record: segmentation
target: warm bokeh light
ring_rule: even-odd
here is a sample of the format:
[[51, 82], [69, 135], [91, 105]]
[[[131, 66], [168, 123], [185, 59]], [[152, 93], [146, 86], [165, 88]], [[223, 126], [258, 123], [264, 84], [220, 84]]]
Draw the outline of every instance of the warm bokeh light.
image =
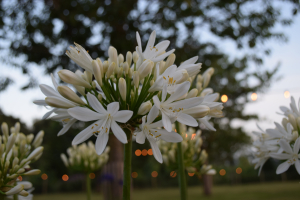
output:
[[188, 175], [192, 177], [193, 175], [194, 177], [194, 173], [188, 173]]
[[284, 93], [284, 97], [287, 98], [291, 97], [290, 96], [290, 92], [289, 91], [285, 91]]
[[48, 179], [48, 175], [44, 173], [44, 174], [41, 175], [41, 177], [43, 180], [47, 180]]
[[22, 181], [22, 176], [20, 176], [18, 177], [19, 181]]
[[148, 155], [153, 155], [153, 153], [152, 149], [149, 149], [148, 151]]
[[135, 154], [136, 156], [140, 156], [142, 154], [141, 150], [137, 149], [135, 152]]
[[191, 139], [192, 140], [195, 138], [196, 134], [197, 133], [193, 133]]
[[186, 139], [188, 137], [187, 133], [186, 135]]
[[148, 154], [148, 151], [145, 149], [142, 150], [142, 155], [145, 156]]
[[219, 172], [220, 175], [223, 176], [227, 173], [226, 172], [224, 169], [221, 169]]
[[252, 93], [251, 96], [252, 101], [256, 101], [257, 99], [257, 94], [256, 93]]
[[170, 176], [174, 178], [175, 177], [177, 176], [177, 173], [174, 171], [173, 170], [170, 174]]
[[221, 101], [224, 103], [228, 101], [228, 96], [224, 94], [224, 95], [221, 96]]
[[90, 173], [89, 176], [90, 179], [93, 179], [97, 176], [93, 173]]
[[158, 172], [157, 171], [153, 171], [151, 174], [152, 177], [157, 177], [158, 176]]
[[176, 128], [175, 131], [176, 132], [177, 132]]
[[68, 181], [69, 178], [68, 175], [67, 176], [66, 174], [62, 176], [62, 180], [64, 181]]
[[138, 173], [136, 172], [132, 172], [131, 176], [133, 177], [131, 178], [137, 178], [138, 177]]
[[238, 167], [236, 170], [236, 172], [237, 174], [241, 174], [242, 172], [242, 168]]

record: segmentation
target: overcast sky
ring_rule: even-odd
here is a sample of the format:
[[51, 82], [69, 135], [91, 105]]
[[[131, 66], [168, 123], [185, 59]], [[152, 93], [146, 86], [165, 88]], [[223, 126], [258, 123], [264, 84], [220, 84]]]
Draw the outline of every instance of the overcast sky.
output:
[[[278, 75], [284, 77], [279, 81], [273, 84], [266, 94], [258, 94], [258, 100], [246, 106], [245, 113], [255, 113], [259, 115], [261, 119], [258, 123], [264, 128], [269, 128], [274, 127], [273, 123], [274, 121], [281, 122], [282, 117], [274, 112], [279, 111], [279, 106], [284, 105], [289, 106], [290, 98], [284, 98], [284, 91], [289, 91], [292, 96], [294, 96], [297, 102], [300, 96], [300, 86], [299, 82], [300, 78], [300, 39], [299, 35], [300, 31], [300, 17], [298, 16], [295, 20], [293, 25], [283, 30], [289, 39], [288, 43], [280, 43], [273, 41], [266, 43], [272, 50], [272, 54], [265, 59], [264, 67], [273, 68], [279, 61], [281, 65]], [[22, 121], [31, 126], [34, 119], [40, 119], [48, 109], [37, 106], [32, 103], [33, 100], [45, 98], [38, 88], [21, 91], [18, 89], [28, 81], [28, 78], [22, 74], [20, 70], [6, 67], [1, 64], [1, 75], [10, 77], [16, 82], [6, 90], [0, 94], [0, 107], [6, 115], [11, 115], [15, 117], [19, 117]], [[50, 76], [43, 75], [43, 69], [38, 67], [34, 67], [34, 73], [38, 76], [38, 80], [42, 83], [47, 84], [52, 86]], [[255, 121], [243, 122], [237, 120], [232, 123], [236, 126], [241, 126], [249, 133], [254, 130], [256, 130]], [[238, 56], [238, 52], [230, 41], [226, 41], [219, 44], [219, 49], [225, 49], [230, 52], [231, 57]], [[279, 30], [282, 27], [278, 27]]]

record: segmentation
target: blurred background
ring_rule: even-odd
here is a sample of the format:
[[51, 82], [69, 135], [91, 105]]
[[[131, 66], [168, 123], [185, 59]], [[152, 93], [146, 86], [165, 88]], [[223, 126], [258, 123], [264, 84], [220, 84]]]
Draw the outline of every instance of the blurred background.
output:
[[[212, 198], [249, 199], [293, 199], [299, 190], [299, 176], [293, 166], [283, 175], [276, 175], [275, 171], [278, 163], [271, 159], [266, 163], [260, 177], [251, 163], [251, 142], [255, 138], [251, 131], [257, 130], [255, 122], [265, 128], [274, 128], [274, 121], [281, 122], [282, 117], [276, 113], [281, 105], [289, 106], [291, 96], [298, 100], [300, 96], [300, 61], [299, 57], [300, 47], [300, 18], [298, 14], [300, 8], [298, 0], [275, 1], [271, 0], [157, 0], [106, 0], [102, 1], [90, 0], [2, 0], [0, 7], [0, 122], [6, 121], [10, 126], [19, 120], [23, 123], [21, 129], [25, 134], [32, 133], [36, 134], [41, 129], [45, 130], [44, 142], [45, 152], [35, 166], [42, 170], [42, 174], [31, 179], [35, 188], [36, 199], [46, 199], [46, 194], [69, 192], [69, 198], [74, 200], [73, 192], [84, 191], [84, 178], [82, 174], [68, 171], [59, 157], [71, 144], [72, 139], [82, 128], [84, 124], [75, 125], [64, 135], [60, 137], [56, 136], [61, 127], [60, 123], [41, 119], [47, 109], [34, 105], [32, 101], [44, 97], [37, 86], [42, 83], [52, 85], [50, 77], [51, 72], [57, 78], [57, 72], [62, 69], [69, 69], [75, 71], [79, 67], [64, 54], [69, 46], [76, 42], [88, 50], [93, 59], [107, 57], [107, 49], [111, 45], [124, 55], [129, 51], [134, 51], [136, 46], [135, 32], [139, 30], [144, 46], [152, 30], [156, 30], [157, 42], [166, 39], [171, 41], [170, 49], [175, 48], [176, 64], [196, 55], [202, 64], [202, 72], [213, 66], [215, 71], [209, 86], [219, 93], [224, 104], [224, 118], [214, 119], [216, 132], [202, 130], [203, 148], [208, 152], [209, 161], [218, 172], [213, 178]], [[166, 198], [173, 196], [178, 199], [178, 181], [171, 169], [156, 162], [151, 153], [148, 142], [142, 145], [134, 143], [132, 168], [133, 172], [133, 199], [146, 199], [158, 196]], [[188, 176], [188, 180], [190, 199], [196, 199], [203, 194], [203, 179], [195, 176]], [[92, 176], [93, 191], [103, 193], [103, 184], [111, 181], [112, 177], [107, 177], [99, 172]], [[110, 145], [112, 150], [108, 164], [120, 162], [122, 146], [111, 137]], [[117, 188], [123, 183], [114, 183]], [[94, 199], [101, 199], [100, 194]]]

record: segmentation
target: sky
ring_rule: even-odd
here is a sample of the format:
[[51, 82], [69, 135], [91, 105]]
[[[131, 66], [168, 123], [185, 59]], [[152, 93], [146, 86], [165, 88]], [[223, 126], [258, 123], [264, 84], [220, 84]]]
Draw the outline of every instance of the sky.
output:
[[[257, 123], [264, 128], [273, 128], [274, 126], [273, 121], [281, 122], [282, 116], [275, 113], [279, 111], [279, 106], [289, 106], [290, 98], [284, 98], [284, 91], [289, 91], [290, 95], [294, 96], [297, 103], [300, 96], [300, 85], [298, 84], [300, 79], [300, 61], [299, 57], [300, 47], [300, 39], [299, 35], [300, 29], [300, 18], [298, 15], [294, 21], [293, 25], [284, 29], [281, 27], [277, 27], [278, 30], [283, 30], [289, 40], [287, 43], [280, 43], [276, 41], [271, 41], [266, 43], [267, 46], [271, 47], [272, 52], [271, 56], [265, 58], [264, 62], [264, 66], [270, 69], [277, 65], [280, 61], [281, 65], [278, 75], [282, 76], [282, 79], [273, 83], [266, 93], [258, 93], [258, 99], [246, 105], [244, 112], [251, 114], [258, 114], [260, 121], [254, 120], [243, 122], [239, 120], [234, 120], [232, 125], [236, 127], [242, 126], [245, 131], [251, 135], [251, 132], [257, 129], [255, 124]], [[15, 83], [3, 92], [0, 93], [0, 107], [5, 114], [20, 118], [24, 122], [29, 126], [31, 126], [34, 119], [41, 119], [43, 115], [47, 112], [46, 108], [38, 106], [32, 103], [35, 100], [44, 98], [44, 96], [38, 88], [21, 91], [20, 88], [28, 81], [28, 77], [24, 76], [20, 70], [1, 65], [1, 76], [8, 76], [15, 80]], [[239, 53], [232, 42], [229, 41], [219, 42], [219, 48], [229, 52], [232, 58], [239, 56]], [[47, 84], [53, 86], [49, 75], [44, 75], [42, 68], [35, 66], [32, 70], [38, 77], [39, 83]], [[208, 37], [203, 39], [214, 39]], [[218, 91], [222, 95], [222, 91]], [[54, 76], [58, 79], [57, 75]]]

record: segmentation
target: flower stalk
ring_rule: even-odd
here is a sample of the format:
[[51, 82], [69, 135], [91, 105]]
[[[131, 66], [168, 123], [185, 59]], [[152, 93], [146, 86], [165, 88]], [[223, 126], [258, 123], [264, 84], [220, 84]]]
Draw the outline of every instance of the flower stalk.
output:
[[86, 175], [86, 188], [87, 200], [91, 200], [91, 180], [88, 173]]
[[13, 200], [18, 200], [18, 194], [14, 194], [13, 196]]
[[[178, 144], [177, 142], [177, 147], [178, 153], [177, 151], [178, 161], [178, 174], [179, 182], [180, 192], [181, 200], [187, 200], [187, 188], [186, 181], [185, 170], [183, 157], [182, 146], [181, 142], [179, 142]], [[180, 133], [180, 129], [179, 124], [180, 123], [176, 122], [176, 127], [177, 133], [181, 134]]]
[[130, 130], [128, 129], [126, 129], [124, 130], [126, 134], [128, 139], [128, 143], [124, 144], [124, 162], [123, 179], [123, 200], [130, 200], [131, 182], [131, 168], [132, 150], [132, 134]]

